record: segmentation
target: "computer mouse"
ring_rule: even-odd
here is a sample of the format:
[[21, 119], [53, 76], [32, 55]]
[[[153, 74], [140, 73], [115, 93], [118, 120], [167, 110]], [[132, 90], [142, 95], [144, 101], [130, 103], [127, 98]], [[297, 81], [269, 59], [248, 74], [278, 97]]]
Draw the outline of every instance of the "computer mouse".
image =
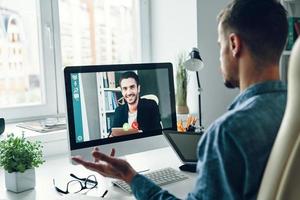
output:
[[182, 165], [178, 168], [182, 171], [192, 172], [195, 173], [196, 171], [197, 165], [195, 164], [185, 164], [183, 165]]

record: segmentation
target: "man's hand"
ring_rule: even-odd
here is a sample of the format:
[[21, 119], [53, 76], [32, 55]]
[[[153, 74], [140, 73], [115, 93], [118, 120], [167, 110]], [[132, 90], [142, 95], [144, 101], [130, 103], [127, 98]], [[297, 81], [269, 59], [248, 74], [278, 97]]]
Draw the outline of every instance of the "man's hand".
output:
[[112, 149], [111, 154], [110, 156], [104, 154], [100, 152], [98, 148], [96, 147], [92, 152], [92, 154], [94, 158], [94, 162], [85, 161], [82, 157], [78, 156], [72, 157], [72, 160], [82, 165], [86, 168], [99, 173], [100, 174], [106, 177], [110, 177], [119, 179], [123, 180], [128, 183], [130, 183], [132, 179], [136, 174], [137, 172], [132, 168], [128, 162], [122, 159], [116, 158], [114, 157], [115, 153], [115, 149]]

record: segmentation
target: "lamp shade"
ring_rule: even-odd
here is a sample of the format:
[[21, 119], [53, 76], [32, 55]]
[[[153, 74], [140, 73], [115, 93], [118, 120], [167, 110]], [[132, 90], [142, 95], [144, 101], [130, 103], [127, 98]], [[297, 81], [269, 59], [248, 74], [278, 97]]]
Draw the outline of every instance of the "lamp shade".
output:
[[200, 58], [200, 53], [198, 48], [193, 48], [189, 55], [190, 55], [190, 58], [186, 61], [183, 63], [183, 65], [187, 70], [192, 71], [200, 71], [202, 68], [203, 70], [204, 64], [201, 57]]

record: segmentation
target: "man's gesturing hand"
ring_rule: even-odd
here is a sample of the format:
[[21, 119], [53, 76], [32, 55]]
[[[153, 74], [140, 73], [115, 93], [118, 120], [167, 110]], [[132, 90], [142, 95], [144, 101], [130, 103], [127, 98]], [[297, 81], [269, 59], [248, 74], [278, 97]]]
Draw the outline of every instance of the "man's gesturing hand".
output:
[[115, 153], [115, 149], [112, 149], [111, 154], [110, 156], [104, 154], [99, 151], [96, 147], [92, 152], [92, 154], [94, 158], [94, 162], [90, 162], [83, 159], [82, 157], [78, 156], [72, 157], [72, 160], [76, 162], [93, 171], [97, 172], [102, 175], [106, 177], [110, 177], [119, 179], [123, 180], [128, 183], [130, 183], [132, 179], [136, 174], [137, 172], [132, 168], [128, 162], [122, 159], [116, 158], [114, 157]]

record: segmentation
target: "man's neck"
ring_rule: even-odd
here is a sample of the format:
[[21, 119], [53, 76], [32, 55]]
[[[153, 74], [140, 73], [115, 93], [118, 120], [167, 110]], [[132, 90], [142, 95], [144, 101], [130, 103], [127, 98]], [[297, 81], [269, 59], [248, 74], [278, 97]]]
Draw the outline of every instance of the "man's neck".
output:
[[134, 104], [128, 104], [128, 108], [130, 113], [135, 113], [137, 110], [139, 99], [139, 97]]
[[242, 64], [239, 71], [240, 73], [240, 89], [241, 93], [243, 91], [250, 86], [254, 84], [266, 81], [276, 80], [280, 80], [279, 71], [279, 64], [259, 64], [255, 63], [250, 60], [245, 60]]

